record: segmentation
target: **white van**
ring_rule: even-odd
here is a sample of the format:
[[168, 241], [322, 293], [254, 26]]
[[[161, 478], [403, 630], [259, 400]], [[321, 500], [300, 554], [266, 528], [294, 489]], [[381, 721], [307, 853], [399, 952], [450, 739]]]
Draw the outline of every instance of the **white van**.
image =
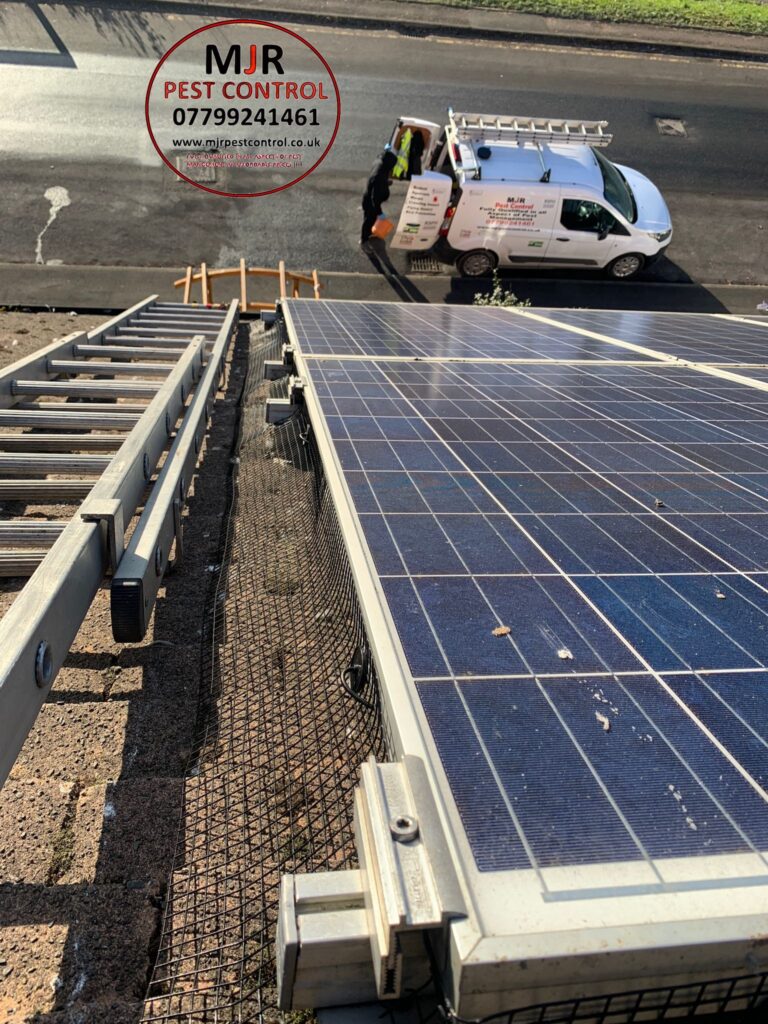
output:
[[[628, 279], [660, 256], [671, 240], [672, 226], [667, 206], [656, 185], [636, 170], [610, 162], [600, 150], [611, 141], [607, 123], [458, 113], [450, 110], [447, 126], [412, 118], [401, 118], [389, 143], [400, 154], [418, 132], [423, 142], [420, 174], [413, 174], [391, 244], [393, 248], [415, 251], [431, 250], [443, 262], [455, 263], [462, 276], [486, 276], [497, 267], [546, 268], [603, 268], [612, 279]], [[398, 169], [407, 175], [407, 152]]]

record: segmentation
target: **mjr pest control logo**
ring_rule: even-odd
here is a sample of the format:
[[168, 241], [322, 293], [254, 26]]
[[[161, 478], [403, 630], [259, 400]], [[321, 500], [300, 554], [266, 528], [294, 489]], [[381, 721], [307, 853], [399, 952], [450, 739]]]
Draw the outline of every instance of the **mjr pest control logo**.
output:
[[146, 94], [145, 111], [149, 135], [162, 160], [183, 180], [206, 191], [225, 196], [250, 197], [266, 195], [290, 187], [310, 174], [328, 154], [339, 128], [340, 104], [338, 85], [328, 62], [313, 45], [295, 32], [272, 23], [253, 20], [232, 20], [212, 23], [182, 38], [161, 58], [151, 77]]

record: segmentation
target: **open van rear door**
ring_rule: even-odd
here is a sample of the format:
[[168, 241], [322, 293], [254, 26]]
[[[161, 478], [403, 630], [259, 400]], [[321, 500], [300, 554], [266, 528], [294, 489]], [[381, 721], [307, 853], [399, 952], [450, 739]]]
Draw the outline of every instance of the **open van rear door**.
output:
[[[431, 160], [442, 132], [441, 126], [433, 122], [410, 117], [401, 117], [396, 123], [389, 141], [390, 147], [395, 154], [402, 155], [407, 162], [407, 153], [416, 134], [420, 135], [423, 142], [423, 151], [421, 157], [421, 166], [422, 170], [431, 166]], [[407, 180], [407, 163], [404, 168], [396, 169], [392, 181]]]
[[453, 181], [450, 176], [430, 171], [419, 176], [415, 176], [411, 179], [396, 229], [392, 237], [391, 247], [395, 249], [407, 249], [413, 251], [421, 251], [431, 248], [437, 240], [451, 196]]

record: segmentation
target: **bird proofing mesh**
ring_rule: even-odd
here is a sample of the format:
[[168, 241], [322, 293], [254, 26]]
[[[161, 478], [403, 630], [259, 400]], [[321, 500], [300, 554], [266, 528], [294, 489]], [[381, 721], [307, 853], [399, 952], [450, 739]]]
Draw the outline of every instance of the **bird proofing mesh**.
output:
[[370, 671], [353, 697], [341, 684], [341, 674], [366, 638], [333, 506], [307, 423], [299, 417], [277, 428], [265, 425], [265, 399], [284, 390], [284, 384], [263, 382], [263, 361], [279, 353], [279, 331], [252, 339], [240, 408], [239, 432], [232, 452], [231, 499], [217, 572], [208, 600], [202, 652], [202, 691], [196, 752], [187, 774], [182, 822], [167, 898], [158, 955], [145, 1004], [144, 1021], [269, 1022], [281, 1019], [275, 1008], [274, 936], [281, 874], [353, 867], [352, 792], [362, 763], [370, 754], [386, 758], [375, 679]]
[[446, 1008], [442, 1009], [442, 1018], [451, 1024], [639, 1024], [648, 1022], [695, 1019], [696, 1024], [762, 1024], [766, 1019], [765, 1000], [768, 995], [768, 975], [761, 973], [711, 981], [617, 993], [593, 997], [545, 1003], [536, 1006], [493, 1014], [478, 1021], [467, 1021]]

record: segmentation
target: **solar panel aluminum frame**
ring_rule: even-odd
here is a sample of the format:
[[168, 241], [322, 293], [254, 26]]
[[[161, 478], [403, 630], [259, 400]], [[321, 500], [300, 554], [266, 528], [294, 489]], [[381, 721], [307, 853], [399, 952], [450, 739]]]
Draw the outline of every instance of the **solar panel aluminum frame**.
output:
[[652, 880], [644, 862], [622, 862], [547, 868], [548, 891], [544, 893], [536, 870], [481, 872], [477, 867], [422, 706], [407, 667], [406, 657], [362, 530], [330, 431], [314, 389], [312, 368], [315, 358], [303, 356], [288, 301], [282, 310], [292, 343], [294, 364], [303, 384], [303, 397], [335, 505], [380, 682], [383, 709], [395, 758], [414, 756], [424, 761], [468, 913], [449, 924], [442, 983], [456, 1012], [463, 1017], [476, 1017], [546, 1002], [662, 986], [674, 986], [766, 970], [768, 876], [755, 877], [755, 854], [671, 859], [663, 863], [677, 881], [664, 885]]

